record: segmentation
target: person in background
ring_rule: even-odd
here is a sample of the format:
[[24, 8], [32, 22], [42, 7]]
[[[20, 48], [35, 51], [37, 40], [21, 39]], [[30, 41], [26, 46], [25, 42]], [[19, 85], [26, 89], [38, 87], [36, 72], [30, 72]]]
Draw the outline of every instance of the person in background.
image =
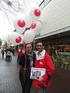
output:
[[21, 68], [19, 74], [19, 78], [21, 83], [22, 89], [22, 93], [30, 93], [31, 88], [32, 84], [32, 80], [30, 78], [31, 67], [35, 66], [34, 65], [35, 58], [35, 54], [32, 49], [32, 44], [26, 44], [25, 47], [25, 54], [23, 54], [21, 65]]
[[47, 55], [49, 54], [47, 53], [46, 52], [44, 49], [43, 43], [40, 41], [36, 43], [36, 48], [37, 50], [36, 55], [35, 68], [44, 68], [46, 72], [45, 71], [45, 75], [41, 76], [38, 76], [37, 79], [33, 80], [33, 84], [34, 86], [38, 91], [38, 93], [46, 93], [45, 90], [45, 89], [49, 87], [51, 82], [51, 78], [55, 71], [55, 68], [53, 63], [52, 60], [51, 56]]
[[4, 49], [1, 50], [2, 55], [2, 59], [4, 59]]
[[0, 60], [1, 58], [1, 47], [0, 49]]
[[25, 61], [23, 60], [24, 58], [23, 59], [25, 52], [25, 45], [23, 44], [24, 45], [20, 45], [17, 51], [17, 63], [20, 65], [22, 65], [22, 61]]
[[11, 50], [13, 54], [14, 57], [15, 55], [15, 48], [12, 48]]

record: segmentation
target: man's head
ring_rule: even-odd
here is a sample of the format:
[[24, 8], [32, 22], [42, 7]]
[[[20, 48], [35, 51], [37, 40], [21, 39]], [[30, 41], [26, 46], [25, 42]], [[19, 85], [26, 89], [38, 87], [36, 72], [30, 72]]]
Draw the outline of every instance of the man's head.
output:
[[31, 53], [32, 51], [32, 44], [30, 42], [28, 45], [27, 43], [25, 49], [27, 53]]
[[43, 42], [40, 41], [36, 43], [36, 48], [38, 51], [39, 52], [40, 52], [44, 49]]

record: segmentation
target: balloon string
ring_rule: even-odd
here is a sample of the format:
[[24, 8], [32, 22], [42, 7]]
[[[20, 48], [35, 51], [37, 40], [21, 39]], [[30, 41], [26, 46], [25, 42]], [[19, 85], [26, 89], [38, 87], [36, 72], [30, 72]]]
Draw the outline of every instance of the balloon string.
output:
[[25, 34], [26, 31], [30, 29], [30, 27], [28, 28], [26, 28], [22, 34]]
[[[30, 29], [30, 27], [28, 28], [26, 28], [22, 34], [25, 34], [26, 31]], [[16, 29], [13, 31], [16, 32]]]

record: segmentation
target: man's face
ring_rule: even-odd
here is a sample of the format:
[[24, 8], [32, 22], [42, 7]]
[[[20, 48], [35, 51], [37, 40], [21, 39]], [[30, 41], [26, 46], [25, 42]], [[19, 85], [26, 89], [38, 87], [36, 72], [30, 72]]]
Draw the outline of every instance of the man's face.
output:
[[32, 45], [31, 44], [27, 44], [26, 47], [26, 51], [27, 53], [31, 53], [32, 51]]
[[42, 43], [40, 42], [41, 43], [37, 43], [36, 46], [37, 49], [40, 53], [42, 51], [44, 47]]

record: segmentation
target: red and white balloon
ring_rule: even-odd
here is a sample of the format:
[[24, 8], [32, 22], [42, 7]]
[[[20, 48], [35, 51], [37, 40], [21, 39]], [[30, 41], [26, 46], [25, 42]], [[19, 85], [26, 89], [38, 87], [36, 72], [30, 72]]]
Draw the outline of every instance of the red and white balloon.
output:
[[15, 41], [17, 42], [15, 43], [20, 43], [22, 39], [21, 38], [19, 35], [18, 38], [17, 36]]
[[33, 22], [39, 20], [40, 17], [42, 13], [41, 14], [41, 10], [40, 7], [36, 6], [34, 7], [32, 7], [32, 8], [29, 15], [31, 16]]
[[41, 15], [41, 10], [39, 9], [35, 9], [34, 11], [34, 15], [38, 17]]
[[36, 27], [33, 29], [31, 29], [35, 32], [35, 36], [38, 36], [40, 34], [43, 24], [39, 19], [37, 22], [36, 20]]
[[18, 45], [22, 43], [23, 43], [24, 40], [22, 35], [16, 32], [11, 32], [8, 36], [8, 44]]
[[23, 33], [26, 27], [26, 22], [22, 19], [16, 19], [14, 22], [14, 26], [16, 30], [16, 32], [20, 33], [21, 35]]
[[23, 20], [18, 20], [17, 25], [22, 28], [25, 26], [25, 21]]
[[30, 27], [31, 29], [35, 29], [36, 27], [36, 23], [32, 23]]

